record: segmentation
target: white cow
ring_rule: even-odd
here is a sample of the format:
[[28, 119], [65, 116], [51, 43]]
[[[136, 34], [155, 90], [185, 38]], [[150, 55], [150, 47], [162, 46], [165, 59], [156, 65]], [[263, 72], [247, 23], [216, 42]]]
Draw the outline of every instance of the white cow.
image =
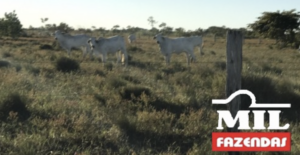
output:
[[135, 42], [136, 41], [136, 37], [135, 34], [130, 34], [128, 37], [128, 42], [131, 43]]
[[173, 39], [162, 36], [162, 34], [158, 34], [152, 39], [155, 39], [159, 45], [161, 53], [164, 55], [166, 62], [167, 66], [170, 62], [171, 55], [172, 53], [176, 53], [178, 54], [184, 52], [186, 53], [188, 67], [190, 64], [190, 59], [191, 57], [192, 61], [196, 61], [196, 58], [194, 54], [194, 47], [197, 46], [202, 46], [202, 37], [198, 36], [190, 37], [183, 37], [175, 38]]
[[108, 52], [109, 53], [116, 53], [117, 57], [117, 63], [119, 63], [122, 56], [122, 64], [125, 64], [126, 67], [128, 63], [128, 55], [126, 49], [124, 37], [116, 35], [118, 36], [115, 36], [107, 38], [103, 38], [101, 37], [97, 39], [93, 37], [88, 40], [91, 50], [96, 53], [101, 55], [102, 61], [104, 65], [106, 62]]
[[56, 31], [55, 31], [53, 35], [54, 35], [55, 39], [59, 42], [60, 46], [68, 52], [68, 56], [70, 56], [71, 50], [74, 48], [81, 48], [83, 51], [83, 59], [84, 59], [87, 53], [91, 53], [91, 51], [88, 43], [87, 42], [90, 37], [91, 36], [81, 34], [79, 35], [75, 35], [73, 36], [62, 32], [58, 30]]
[[203, 41], [202, 36], [190, 36], [192, 37], [187, 37], [188, 41], [194, 45], [194, 48], [197, 47], [199, 48], [199, 51], [200, 55], [203, 55], [203, 49], [204, 45]]

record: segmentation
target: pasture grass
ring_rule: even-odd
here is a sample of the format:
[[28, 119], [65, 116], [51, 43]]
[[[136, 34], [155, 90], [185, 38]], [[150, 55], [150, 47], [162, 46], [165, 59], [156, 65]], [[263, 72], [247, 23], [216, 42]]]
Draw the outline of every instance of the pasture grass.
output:
[[[205, 38], [204, 55], [200, 55], [198, 48], [195, 52], [198, 61], [187, 67], [185, 54], [172, 55], [171, 64], [167, 67], [156, 43], [147, 37], [142, 37], [136, 43], [128, 45], [127, 49], [131, 59], [127, 68], [117, 65], [115, 55], [109, 55], [107, 65], [103, 66], [97, 59], [81, 61], [83, 52], [73, 50], [70, 58], [66, 58], [67, 52], [58, 48], [51, 38], [21, 38], [15, 41], [8, 38], [1, 40], [0, 58], [0, 150], [1, 154], [78, 154], [82, 155], [95, 154], [156, 154], [165, 155], [169, 154], [210, 155], [224, 154], [224, 152], [211, 152], [211, 132], [216, 131], [217, 121], [216, 109], [225, 109], [225, 106], [216, 106], [211, 104], [211, 99], [221, 99], [225, 97], [226, 67], [225, 40], [220, 38], [214, 44], [212, 38]], [[257, 39], [246, 39], [243, 48], [243, 61], [242, 88], [251, 90], [256, 96], [258, 102], [283, 102], [292, 104], [292, 109], [287, 109], [282, 113], [283, 123], [288, 122], [292, 125], [289, 130], [292, 134], [292, 152], [281, 153], [269, 152], [257, 153], [253, 152], [241, 153], [245, 155], [255, 154], [266, 155], [276, 154], [280, 155], [300, 153], [299, 115], [300, 103], [300, 70], [299, 65], [300, 55], [294, 50], [285, 48], [276, 50], [274, 40], [263, 40], [263, 44], [259, 44]], [[242, 96], [242, 108], [247, 109], [250, 103], [249, 98]], [[59, 71], [59, 67], [68, 67], [66, 72]], [[70, 71], [73, 66], [76, 71]]]

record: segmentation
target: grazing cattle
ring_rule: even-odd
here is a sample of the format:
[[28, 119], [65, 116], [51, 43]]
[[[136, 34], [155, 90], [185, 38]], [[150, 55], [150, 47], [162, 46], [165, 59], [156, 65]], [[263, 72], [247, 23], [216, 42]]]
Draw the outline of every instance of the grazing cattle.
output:
[[88, 43], [87, 42], [90, 37], [91, 36], [80, 34], [82, 35], [75, 35], [73, 36], [62, 32], [58, 30], [56, 31], [55, 31], [53, 35], [54, 35], [55, 39], [59, 42], [60, 46], [68, 52], [68, 56], [70, 56], [71, 50], [74, 48], [81, 48], [83, 51], [83, 59], [84, 59], [87, 53], [91, 53], [91, 51]]
[[183, 37], [175, 38], [173, 39], [162, 36], [162, 34], [158, 34], [152, 39], [155, 39], [159, 45], [161, 52], [164, 56], [166, 61], [167, 66], [170, 62], [171, 55], [172, 53], [176, 53], [178, 54], [184, 52], [186, 53], [188, 67], [190, 65], [190, 61], [196, 61], [196, 58], [194, 54], [194, 47], [197, 46], [202, 46], [202, 37], [198, 36], [188, 37]]
[[116, 53], [117, 57], [117, 65], [120, 61], [120, 60], [122, 56], [122, 64], [125, 64], [126, 67], [128, 63], [128, 55], [126, 49], [124, 37], [116, 35], [118, 36], [115, 36], [107, 38], [103, 38], [101, 37], [97, 39], [95, 38], [94, 37], [89, 39], [88, 42], [92, 51], [96, 53], [101, 55], [102, 61], [104, 65], [106, 63], [107, 55], [107, 54], [112, 53]]
[[191, 43], [193, 44], [194, 48], [197, 47], [199, 48], [199, 51], [200, 55], [203, 55], [203, 49], [204, 45], [203, 44], [203, 40], [201, 36], [190, 36], [192, 37], [187, 37], [187, 40]]
[[135, 34], [130, 34], [128, 37], [128, 42], [131, 43], [136, 42], [136, 38]]

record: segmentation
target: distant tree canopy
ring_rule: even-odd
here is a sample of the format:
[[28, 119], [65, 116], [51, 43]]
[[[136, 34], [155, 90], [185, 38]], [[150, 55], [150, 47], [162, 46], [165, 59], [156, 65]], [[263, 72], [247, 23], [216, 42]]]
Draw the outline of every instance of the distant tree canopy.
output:
[[46, 28], [49, 30], [53, 31], [58, 30], [65, 32], [68, 32], [74, 29], [67, 24], [63, 22], [62, 21], [59, 25], [53, 24], [46, 24]]
[[225, 37], [226, 33], [228, 29], [229, 28], [227, 28], [224, 26], [220, 27], [216, 26], [212, 26], [207, 29], [205, 31], [206, 34], [210, 33], [216, 35], [216, 36]]
[[149, 24], [150, 24], [153, 29], [154, 25], [155, 24], [158, 22], [155, 20], [154, 19], [151, 15], [147, 20]]
[[284, 43], [292, 43], [299, 42], [299, 39], [297, 42], [295, 35], [299, 28], [300, 23], [299, 19], [300, 17], [300, 13], [294, 9], [292, 10], [279, 12], [281, 11], [273, 12], [264, 12], [263, 11], [262, 16], [258, 17], [258, 20], [253, 23], [249, 24], [248, 27], [252, 29], [255, 32], [264, 37], [275, 39]]
[[13, 12], [9, 13], [5, 13], [4, 18], [0, 18], [0, 36], [7, 36], [15, 38], [20, 36], [21, 35], [23, 31], [22, 29], [22, 25], [15, 12], [14, 10]]

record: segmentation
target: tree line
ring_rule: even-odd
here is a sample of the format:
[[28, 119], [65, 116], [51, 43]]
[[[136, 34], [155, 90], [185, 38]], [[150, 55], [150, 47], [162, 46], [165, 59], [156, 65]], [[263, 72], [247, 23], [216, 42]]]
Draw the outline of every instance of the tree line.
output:
[[[239, 30], [243, 33], [245, 38], [266, 38], [275, 39], [278, 44], [282, 47], [288, 47], [298, 48], [300, 44], [300, 12], [298, 12], [294, 9], [287, 11], [265, 12], [252, 23], [248, 24], [246, 28], [240, 28]], [[158, 33], [163, 33], [164, 35], [183, 36], [201, 35], [212, 34], [218, 37], [225, 37], [226, 33], [229, 28], [222, 26], [212, 26], [206, 29], [199, 28], [195, 30], [186, 30], [182, 27], [174, 28], [168, 25], [164, 22], [160, 23], [157, 28], [154, 26], [158, 23], [151, 15], [147, 20], [152, 29], [145, 29], [137, 27], [131, 26], [130, 25], [125, 28], [122, 28], [118, 25], [114, 25], [111, 29], [107, 29], [103, 27], [96, 28], [94, 25], [90, 28], [79, 28], [75, 31], [88, 32], [98, 32], [104, 36], [108, 33], [134, 33], [141, 32], [145, 35], [152, 35]], [[9, 13], [5, 13], [3, 18], [0, 18], [0, 36], [6, 36], [15, 38], [24, 35], [24, 29], [15, 11]], [[54, 24], [47, 24], [49, 18], [41, 18], [42, 26], [38, 28], [35, 28], [31, 26], [27, 29], [32, 30], [45, 30], [50, 31], [59, 30], [68, 32], [69, 31], [74, 31], [75, 29], [70, 26], [66, 23], [62, 22], [58, 25]]]

